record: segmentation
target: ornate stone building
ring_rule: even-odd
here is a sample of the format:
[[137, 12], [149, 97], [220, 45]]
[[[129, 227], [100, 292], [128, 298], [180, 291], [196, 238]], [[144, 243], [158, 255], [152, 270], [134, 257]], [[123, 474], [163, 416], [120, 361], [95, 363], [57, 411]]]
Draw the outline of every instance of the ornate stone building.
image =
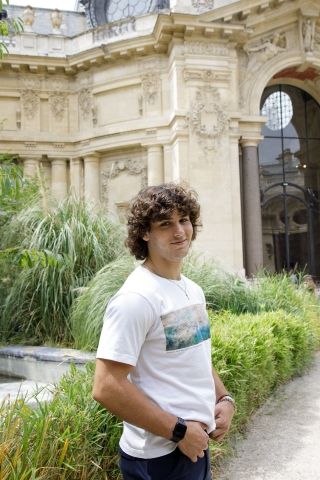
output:
[[61, 200], [70, 190], [92, 202], [100, 202], [115, 216], [122, 217], [130, 199], [142, 186], [167, 181], [185, 181], [199, 192], [204, 227], [196, 243], [196, 249], [211, 254], [227, 267], [251, 275], [264, 265], [273, 271], [296, 266], [307, 269], [316, 276], [320, 276], [320, 226], [319, 207], [320, 171], [320, 5], [318, 0], [172, 0], [158, 1], [82, 0], [86, 13], [11, 7], [9, 15], [18, 14], [24, 19], [25, 32], [8, 40], [10, 54], [0, 62], [0, 91], [1, 151], [19, 154], [26, 175], [33, 175], [41, 167], [56, 199]]

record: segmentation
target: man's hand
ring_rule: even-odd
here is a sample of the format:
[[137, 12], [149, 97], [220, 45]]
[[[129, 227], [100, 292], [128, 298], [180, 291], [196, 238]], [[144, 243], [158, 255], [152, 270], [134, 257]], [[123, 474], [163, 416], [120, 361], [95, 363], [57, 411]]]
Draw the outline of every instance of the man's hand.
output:
[[221, 441], [227, 433], [228, 433], [235, 410], [231, 402], [223, 401], [216, 404], [215, 411], [216, 429], [210, 433], [210, 438], [211, 438], [217, 441]]
[[197, 462], [198, 458], [204, 457], [204, 451], [208, 449], [209, 436], [205, 430], [206, 426], [198, 422], [190, 421], [186, 421], [187, 428], [185, 436], [182, 440], [179, 441], [178, 446], [182, 453], [188, 457], [193, 463]]

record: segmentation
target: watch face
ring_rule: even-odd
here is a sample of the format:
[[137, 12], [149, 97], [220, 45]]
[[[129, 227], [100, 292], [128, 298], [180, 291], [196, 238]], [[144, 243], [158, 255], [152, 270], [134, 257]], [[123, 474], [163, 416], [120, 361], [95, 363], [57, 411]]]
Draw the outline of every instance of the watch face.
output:
[[177, 442], [183, 438], [187, 429], [187, 427], [184, 420], [182, 418], [178, 418], [178, 420], [174, 428], [173, 433], [171, 440], [175, 442]]

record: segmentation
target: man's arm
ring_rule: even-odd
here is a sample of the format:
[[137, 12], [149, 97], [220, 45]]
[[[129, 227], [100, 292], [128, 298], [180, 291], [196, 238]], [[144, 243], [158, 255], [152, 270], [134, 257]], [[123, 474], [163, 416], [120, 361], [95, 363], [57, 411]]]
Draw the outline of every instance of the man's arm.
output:
[[[228, 401], [222, 401], [224, 402], [217, 403], [215, 407], [215, 413], [216, 429], [209, 436], [217, 441], [221, 441], [228, 432], [230, 428], [235, 409], [232, 403]], [[212, 372], [214, 380], [215, 385], [216, 397], [217, 400], [225, 395], [229, 395], [224, 385], [217, 372], [212, 367]]]
[[[156, 435], [169, 439], [172, 437], [172, 432], [177, 420], [176, 416], [164, 411], [145, 395], [133, 384], [127, 379], [128, 375], [133, 367], [127, 364], [103, 359], [97, 359], [93, 388], [93, 398], [97, 401], [109, 411], [123, 420], [129, 423], [144, 429]], [[179, 449], [195, 463], [198, 457], [204, 457], [203, 451], [207, 449], [208, 445], [208, 434], [203, 430], [207, 427], [198, 422], [186, 421], [187, 429], [185, 436], [178, 444]]]

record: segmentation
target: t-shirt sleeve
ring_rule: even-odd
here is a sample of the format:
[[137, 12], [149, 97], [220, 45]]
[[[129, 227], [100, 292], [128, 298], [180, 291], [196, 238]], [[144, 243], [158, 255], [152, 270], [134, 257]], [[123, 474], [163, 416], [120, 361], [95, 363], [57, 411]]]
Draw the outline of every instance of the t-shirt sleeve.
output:
[[97, 351], [96, 357], [120, 362], [135, 366], [140, 353], [141, 347], [145, 341], [146, 337], [154, 322], [155, 316], [153, 308], [146, 298], [136, 293], [128, 292], [116, 295], [109, 303], [105, 313], [103, 326]]

